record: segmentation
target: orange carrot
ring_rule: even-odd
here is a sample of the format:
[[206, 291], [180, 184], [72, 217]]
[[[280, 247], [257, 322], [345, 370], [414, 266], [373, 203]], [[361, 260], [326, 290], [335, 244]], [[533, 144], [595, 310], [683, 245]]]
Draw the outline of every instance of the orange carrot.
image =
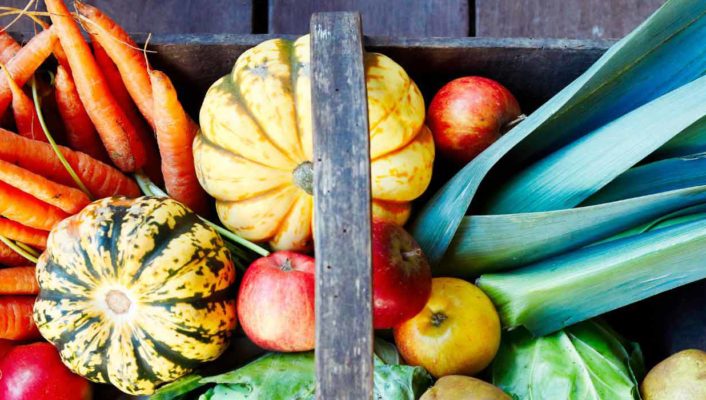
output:
[[118, 69], [100, 44], [95, 40], [93, 41], [94, 55], [97, 63], [106, 78], [109, 88], [119, 106], [123, 109], [130, 120], [137, 129], [138, 134], [142, 142], [145, 146], [146, 158], [144, 170], [151, 180], [159, 185], [163, 182], [160, 167], [160, 160], [156, 142], [154, 136], [142, 117], [139, 113], [123, 81]]
[[[19, 87], [24, 86], [26, 82], [30, 79], [39, 66], [48, 58], [52, 51], [57, 39], [52, 26], [36, 35], [10, 60], [6, 64], [7, 71]], [[5, 74], [0, 74], [0, 115], [4, 114], [12, 99], [12, 92], [9, 83]]]
[[27, 95], [16, 83], [13, 79], [7, 79], [12, 95], [12, 108], [16, 126], [19, 134], [28, 138], [47, 142], [48, 141], [43, 131], [37, 115], [33, 101]]
[[21, 266], [16, 267], [0, 269], [0, 295], [35, 295], [39, 293], [39, 288], [35, 273], [35, 266]]
[[5, 266], [17, 266], [27, 264], [28, 260], [16, 252], [6, 245], [0, 241], [0, 265]]
[[167, 192], [170, 196], [188, 206], [197, 213], [204, 214], [208, 212], [208, 198], [198, 181], [196, 176], [192, 148], [193, 141], [198, 131], [198, 126], [185, 112], [177, 97], [177, 93], [168, 76], [161, 71], [151, 71], [150, 75], [155, 107], [154, 111], [156, 133], [159, 147], [162, 158], [162, 171]]
[[35, 300], [35, 296], [0, 296], [0, 339], [23, 340], [36, 339], [41, 337], [33, 319], [33, 307]]
[[106, 162], [109, 160], [106, 152], [98, 136], [94, 126], [85, 110], [84, 106], [81, 102], [71, 75], [61, 64], [57, 69], [55, 80], [55, 97], [59, 112], [64, 123], [68, 143], [71, 148], [85, 153], [96, 159]]
[[11, 240], [18, 241], [36, 248], [42, 249], [46, 248], [46, 244], [49, 232], [29, 227], [8, 219], [0, 217], [0, 235], [5, 237]]
[[57, 207], [47, 204], [36, 198], [18, 189], [3, 182], [0, 182], [0, 215], [12, 220], [33, 228], [50, 231], [54, 225], [70, 215]]
[[79, 27], [62, 0], [46, 0], [45, 3], [53, 23], [49, 30], [55, 29], [68, 60], [77, 90], [87, 112], [98, 132], [113, 163], [123, 171], [131, 172], [143, 167], [145, 159], [145, 149], [138, 136], [136, 130], [123, 111], [117, 104], [109, 89], [107, 83], [82, 35]]
[[[68, 62], [68, 60], [61, 44], [58, 40], [55, 44], [53, 51], [55, 57], [59, 64], [70, 72], [70, 68]], [[46, 22], [36, 18], [35, 22], [39, 24], [44, 30], [49, 29], [50, 25]]]
[[[17, 165], [51, 180], [67, 186], [76, 187], [75, 183], [58, 158], [49, 144], [28, 139], [0, 128], [0, 159]], [[112, 167], [92, 158], [84, 153], [74, 151], [63, 146], [59, 146], [60, 151], [95, 198], [101, 198], [119, 195], [131, 197], [136, 197], [140, 195], [139, 189], [135, 182]]]
[[87, 195], [80, 190], [57, 183], [14, 164], [0, 160], [0, 181], [16, 188], [42, 201], [59, 208], [69, 214], [74, 214], [78, 212], [91, 202]]
[[21, 48], [21, 46], [10, 34], [3, 30], [0, 33], [0, 62], [7, 63], [11, 59], [17, 54]]
[[150, 84], [147, 65], [144, 55], [123, 28], [100, 10], [76, 0], [75, 5], [80, 15], [89, 21], [83, 24], [94, 42], [98, 42], [105, 50], [117, 67], [128, 91], [140, 111], [150, 125], [154, 127], [152, 90]]

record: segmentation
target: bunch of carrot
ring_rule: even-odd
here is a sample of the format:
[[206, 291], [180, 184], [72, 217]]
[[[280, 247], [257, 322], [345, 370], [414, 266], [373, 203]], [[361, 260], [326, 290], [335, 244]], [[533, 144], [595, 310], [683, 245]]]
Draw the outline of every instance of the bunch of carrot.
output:
[[[3, 30], [0, 31], [0, 116], [5, 116], [10, 107], [16, 133], [0, 128], [0, 268], [0, 313], [0, 339], [29, 339], [39, 336], [31, 318], [33, 297], [38, 291], [33, 266], [27, 266], [46, 246], [49, 231], [59, 221], [78, 212], [92, 200], [117, 195], [136, 197], [141, 193], [134, 180], [124, 174], [143, 172], [159, 185], [163, 182], [168, 194], [201, 214], [207, 214], [210, 208], [207, 196], [197, 182], [193, 163], [192, 143], [199, 127], [187, 114], [178, 100], [175, 88], [167, 75], [150, 68], [146, 55], [120, 26], [98, 9], [77, 1], [74, 5], [78, 13], [72, 14], [63, 0], [44, 0], [52, 25], [34, 16], [43, 30], [22, 46]], [[52, 54], [58, 64], [51, 87], [41, 91], [48, 92], [41, 101], [37, 89], [43, 82], [33, 79], [36, 72]], [[60, 123], [49, 128], [44, 113], [56, 116]], [[85, 28], [92, 43], [92, 49], [82, 35], [81, 26]], [[51, 132], [61, 132], [61, 145], [57, 144]]]

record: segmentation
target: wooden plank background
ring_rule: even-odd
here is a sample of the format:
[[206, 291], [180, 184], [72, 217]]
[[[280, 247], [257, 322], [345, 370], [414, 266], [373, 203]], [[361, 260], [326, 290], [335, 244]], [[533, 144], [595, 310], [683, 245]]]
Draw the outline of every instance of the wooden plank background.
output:
[[316, 259], [316, 349], [317, 399], [358, 400], [373, 399], [373, 358], [371, 211], [371, 188], [368, 122], [362, 36], [359, 13], [320, 13], [311, 19], [311, 44], [312, 50], [311, 71], [314, 151], [314, 240]]
[[475, 32], [478, 36], [499, 37], [583, 38], [620, 38], [629, 32], [667, 0], [476, 0]]
[[311, 13], [319, 11], [360, 11], [362, 15], [364, 31], [367, 35], [396, 36], [469, 36], [469, 2], [464, 0], [300, 0], [269, 0], [268, 19], [269, 33], [292, 33], [299, 34], [308, 33], [309, 29], [308, 23]]
[[[130, 31], [160, 33], [265, 33], [302, 34], [308, 32], [309, 16], [316, 11], [360, 11], [363, 17], [364, 33], [370, 35], [411, 37], [447, 36], [454, 37], [477, 36], [494, 37], [619, 38], [629, 32], [667, 0], [86, 0], [86, 2], [100, 6]], [[32, 25], [26, 19], [11, 30], [31, 31]], [[4, 0], [3, 4], [22, 8], [28, 0]], [[3, 18], [0, 23], [7, 23], [9, 19]]]

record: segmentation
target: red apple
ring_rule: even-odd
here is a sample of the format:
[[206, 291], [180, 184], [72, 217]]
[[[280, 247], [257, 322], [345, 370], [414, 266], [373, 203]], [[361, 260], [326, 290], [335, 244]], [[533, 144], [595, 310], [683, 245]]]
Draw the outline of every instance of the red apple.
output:
[[374, 219], [372, 226], [373, 307], [374, 329], [384, 329], [391, 328], [415, 316], [425, 305], [430, 295], [432, 278], [429, 264], [420, 247], [409, 233], [396, 224]]
[[432, 132], [439, 154], [459, 164], [466, 164], [497, 140], [506, 129], [507, 125], [520, 117], [521, 111], [517, 101], [507, 88], [492, 79], [475, 76], [469, 76], [456, 79], [448, 83], [439, 90], [431, 101], [428, 112], [427, 123]]
[[288, 251], [281, 251], [259, 259], [252, 263], [243, 276], [238, 296], [237, 310], [240, 323], [247, 336], [257, 345], [267, 350], [285, 352], [294, 352], [312, 350], [315, 344], [315, 263], [312, 257]]
[[10, 349], [0, 361], [0, 399], [7, 400], [87, 400], [91, 398], [91, 387], [89, 382], [83, 378], [74, 374], [63, 364], [57, 351], [51, 344], [43, 342], [17, 346]]

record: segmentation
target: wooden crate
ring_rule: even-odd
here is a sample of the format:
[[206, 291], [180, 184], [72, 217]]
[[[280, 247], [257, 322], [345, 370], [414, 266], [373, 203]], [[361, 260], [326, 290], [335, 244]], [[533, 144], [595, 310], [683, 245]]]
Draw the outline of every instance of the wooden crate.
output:
[[[317, 348], [318, 398], [355, 399], [370, 398], [372, 391], [372, 336], [370, 264], [370, 194], [367, 119], [361, 45], [368, 51], [384, 53], [403, 66], [422, 91], [428, 104], [437, 89], [455, 77], [466, 75], [481, 75], [501, 81], [516, 95], [526, 113], [531, 112], [587, 69], [611, 45], [609, 41], [542, 39], [439, 38], [403, 39], [361, 36], [359, 15], [352, 13], [327, 13], [315, 15], [312, 21], [312, 47], [313, 102], [319, 105], [315, 109], [315, 165], [317, 281]], [[706, 318], [700, 310], [706, 302], [706, 284], [698, 282], [618, 311], [608, 317], [628, 338], [642, 342], [648, 361], [661, 359], [672, 352], [687, 347], [703, 347], [706, 341], [703, 331]], [[271, 35], [200, 34], [196, 35], [155, 35], [150, 48], [158, 52], [152, 58], [156, 67], [168, 71], [177, 84], [188, 110], [195, 116], [207, 89], [215, 80], [228, 73], [239, 55], [263, 41], [277, 36], [295, 40], [295, 36]], [[453, 172], [438, 164], [431, 189], [416, 203], [417, 208]], [[238, 353], [237, 347], [228, 352]]]

